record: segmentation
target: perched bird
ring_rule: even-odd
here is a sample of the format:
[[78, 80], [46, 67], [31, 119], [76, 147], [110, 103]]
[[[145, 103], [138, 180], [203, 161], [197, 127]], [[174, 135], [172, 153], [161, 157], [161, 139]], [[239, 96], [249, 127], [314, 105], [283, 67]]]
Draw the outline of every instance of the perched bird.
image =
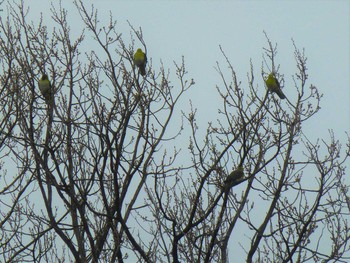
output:
[[49, 80], [47, 75], [45, 74], [43, 74], [41, 79], [39, 80], [38, 85], [41, 92], [47, 103], [48, 102], [49, 102], [51, 98], [52, 89], [51, 88], [51, 84]]
[[146, 73], [146, 69], [147, 57], [145, 53], [139, 48], [134, 55], [134, 61], [135, 65], [139, 68], [140, 72], [140, 73], [143, 77]]
[[277, 79], [274, 75], [274, 73], [270, 73], [268, 77], [265, 82], [266, 82], [266, 85], [269, 91], [276, 93], [280, 98], [280, 99], [284, 99], [286, 98], [280, 87], [279, 81]]
[[244, 175], [243, 168], [240, 164], [237, 169], [231, 172], [224, 181], [225, 185], [225, 187], [230, 188], [233, 186], [239, 181], [244, 178]]

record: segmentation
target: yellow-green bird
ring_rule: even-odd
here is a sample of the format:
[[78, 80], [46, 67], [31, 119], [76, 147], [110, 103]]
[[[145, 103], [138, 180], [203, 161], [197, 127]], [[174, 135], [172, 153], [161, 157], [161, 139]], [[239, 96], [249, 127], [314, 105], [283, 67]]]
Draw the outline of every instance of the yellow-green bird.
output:
[[273, 73], [270, 73], [268, 77], [265, 82], [266, 82], [266, 85], [269, 91], [272, 92], [276, 93], [280, 98], [280, 99], [284, 99], [286, 98], [280, 87], [279, 81], [278, 80], [274, 75]]
[[140, 73], [143, 77], [146, 73], [146, 69], [147, 57], [145, 53], [139, 48], [135, 53], [134, 56], [134, 61], [135, 65], [139, 68], [140, 72]]
[[41, 79], [39, 80], [38, 85], [41, 92], [46, 101], [49, 102], [51, 98], [52, 89], [51, 84], [49, 80], [47, 75], [45, 74], [43, 74]]
[[238, 181], [244, 178], [244, 175], [243, 168], [240, 164], [237, 169], [231, 172], [224, 181], [226, 187], [230, 188]]

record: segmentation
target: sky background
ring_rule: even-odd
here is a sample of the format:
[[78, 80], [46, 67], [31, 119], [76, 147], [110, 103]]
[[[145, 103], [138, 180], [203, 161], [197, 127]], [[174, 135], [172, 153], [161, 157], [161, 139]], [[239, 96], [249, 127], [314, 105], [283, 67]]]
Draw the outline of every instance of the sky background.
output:
[[[105, 1], [84, 1], [87, 8], [92, 3], [98, 10], [101, 24], [109, 22], [109, 11], [118, 22], [117, 27], [126, 42], [130, 37], [130, 29], [127, 20], [136, 28], [141, 27], [147, 47], [148, 57], [155, 69], [160, 68], [160, 60], [170, 71], [175, 86], [175, 69], [173, 61], [181, 62], [181, 57], [184, 56], [189, 79], [193, 78], [196, 84], [183, 98], [187, 103], [190, 98], [195, 106], [199, 109], [197, 120], [206, 124], [208, 118], [216, 119], [220, 102], [215, 86], [221, 84], [219, 75], [214, 68], [218, 60], [223, 70], [227, 68], [219, 48], [220, 44], [230, 60], [237, 74], [238, 80], [247, 85], [247, 74], [250, 69], [250, 59], [253, 63], [257, 86], [264, 90], [263, 80], [259, 79], [262, 63], [263, 47], [267, 47], [267, 42], [263, 32], [265, 31], [272, 42], [278, 44], [278, 53], [276, 61], [280, 66], [279, 73], [284, 75], [285, 79], [284, 91], [289, 98], [297, 95], [293, 90], [292, 74], [297, 73], [292, 38], [299, 49], [305, 49], [307, 60], [309, 79], [307, 85], [315, 85], [324, 96], [321, 102], [321, 111], [305, 125], [305, 131], [322, 138], [328, 137], [328, 129], [333, 129], [339, 138], [346, 138], [344, 131], [350, 130], [350, 23], [350, 1], [185, 1]], [[50, 24], [51, 20], [49, 14], [44, 12], [51, 7], [49, 2], [35, 0], [30, 2], [30, 15], [35, 19], [43, 11], [45, 20]], [[72, 1], [62, 1], [62, 6], [69, 10], [68, 16], [71, 21], [72, 32], [81, 33], [82, 25]]]
[[[305, 48], [305, 53], [308, 58], [309, 79], [307, 85], [315, 85], [324, 96], [321, 101], [321, 111], [303, 126], [304, 132], [310, 135], [311, 139], [322, 138], [329, 139], [328, 130], [333, 129], [336, 137], [345, 144], [345, 131], [350, 131], [350, 57], [349, 53], [350, 45], [350, 1], [342, 1], [93, 1], [94, 6], [98, 9], [101, 23], [108, 22], [109, 11], [118, 22], [117, 29], [127, 41], [130, 37], [130, 29], [127, 20], [136, 28], [141, 27], [147, 47], [147, 56], [152, 62], [154, 69], [160, 68], [160, 60], [170, 70], [174, 86], [178, 85], [175, 78], [175, 69], [173, 61], [181, 63], [181, 57], [184, 56], [189, 79], [193, 78], [196, 84], [182, 99], [182, 106], [179, 110], [188, 108], [188, 101], [192, 100], [194, 107], [199, 109], [197, 119], [201, 128], [205, 131], [208, 121], [215, 121], [218, 116], [217, 111], [221, 104], [215, 86], [221, 84], [220, 77], [214, 68], [217, 60], [225, 71], [227, 66], [219, 48], [220, 44], [237, 72], [238, 81], [242, 81], [242, 87], [247, 84], [247, 74], [250, 70], [250, 60], [253, 64], [256, 80], [255, 84], [261, 89], [265, 89], [260, 73], [262, 63], [263, 47], [267, 47], [267, 42], [263, 32], [265, 31], [271, 41], [278, 44], [278, 53], [276, 61], [280, 66], [279, 73], [285, 76], [284, 92], [288, 98], [295, 98], [296, 94], [293, 90], [292, 74], [297, 73], [292, 38], [299, 49]], [[81, 33], [82, 24], [74, 6], [70, 1], [62, 1], [62, 6], [68, 9], [72, 32]], [[29, 5], [30, 9], [30, 16], [34, 20], [51, 5], [45, 1], [31, 0]], [[44, 13], [44, 19], [48, 24], [52, 23], [49, 13]], [[89, 7], [89, 1], [85, 1], [85, 5]]]

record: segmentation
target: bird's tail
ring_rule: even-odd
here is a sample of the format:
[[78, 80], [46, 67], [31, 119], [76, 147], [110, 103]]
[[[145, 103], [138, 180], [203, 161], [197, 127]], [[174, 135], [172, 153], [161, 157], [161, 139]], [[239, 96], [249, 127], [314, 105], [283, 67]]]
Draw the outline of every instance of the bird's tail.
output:
[[140, 73], [142, 76], [146, 75], [146, 67], [144, 66], [142, 66], [138, 69], [140, 69]]
[[286, 97], [282, 91], [281, 89], [277, 89], [276, 92], [276, 93], [280, 98], [281, 99], [285, 99]]

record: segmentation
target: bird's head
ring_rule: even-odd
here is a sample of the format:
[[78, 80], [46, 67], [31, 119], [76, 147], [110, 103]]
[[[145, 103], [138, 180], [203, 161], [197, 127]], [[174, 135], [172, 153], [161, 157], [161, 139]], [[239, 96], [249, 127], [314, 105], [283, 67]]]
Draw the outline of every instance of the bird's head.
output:
[[236, 171], [243, 172], [243, 166], [241, 165], [239, 165], [237, 169], [238, 170]]
[[275, 78], [275, 76], [274, 72], [271, 72], [268, 76], [269, 79], [274, 78]]
[[41, 79], [43, 80], [47, 80], [48, 78], [49, 77], [45, 74], [43, 74]]
[[138, 53], [142, 53], [142, 49], [140, 48], [138, 48], [137, 51]]

